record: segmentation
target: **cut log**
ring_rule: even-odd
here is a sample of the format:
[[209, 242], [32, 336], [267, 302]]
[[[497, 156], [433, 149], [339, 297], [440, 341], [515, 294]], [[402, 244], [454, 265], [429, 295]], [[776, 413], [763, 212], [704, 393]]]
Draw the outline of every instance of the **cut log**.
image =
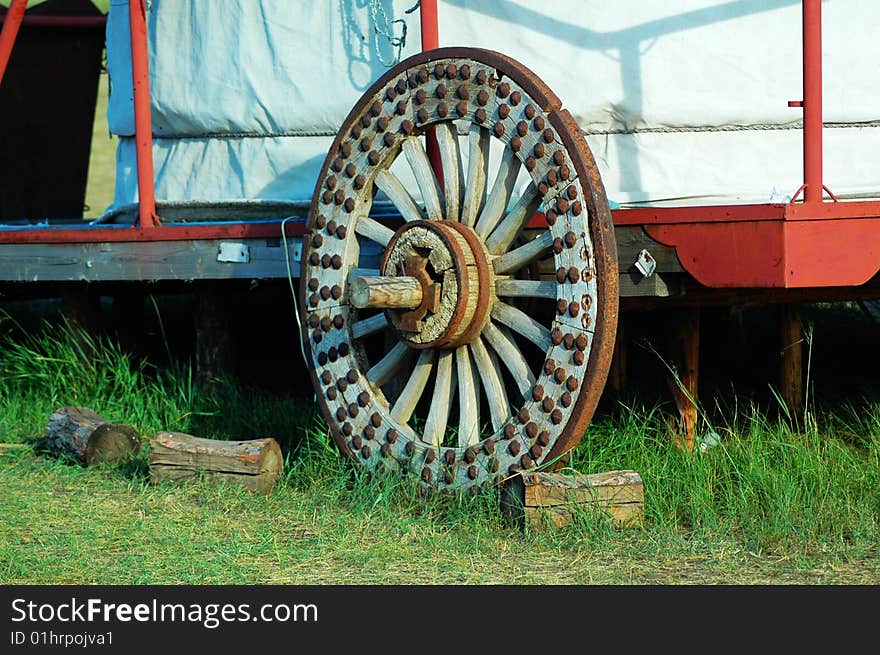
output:
[[136, 454], [140, 447], [140, 435], [131, 426], [111, 423], [90, 409], [83, 407], [62, 407], [53, 413], [49, 420], [44, 435], [45, 446], [50, 453], [56, 456], [71, 458], [86, 466], [104, 462], [114, 462], [123, 461]]
[[561, 528], [571, 523], [580, 514], [592, 512], [609, 519], [617, 526], [637, 526], [644, 518], [644, 498], [643, 483], [639, 474], [630, 470], [618, 470], [594, 474], [531, 472], [513, 477], [505, 484], [502, 503], [503, 513], [521, 527], [540, 528]]
[[152, 483], [167, 481], [181, 482], [203, 478], [209, 482], [238, 484], [254, 492], [266, 493], [274, 486], [283, 468], [283, 457], [278, 443], [272, 438], [238, 441], [225, 441], [201, 438], [178, 432], [160, 432], [150, 440], [151, 452], [149, 457], [150, 479]]

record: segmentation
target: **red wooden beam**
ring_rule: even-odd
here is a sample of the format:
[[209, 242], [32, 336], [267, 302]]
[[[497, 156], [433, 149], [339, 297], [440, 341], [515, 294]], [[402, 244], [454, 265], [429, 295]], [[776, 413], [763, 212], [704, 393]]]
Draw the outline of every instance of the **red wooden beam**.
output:
[[806, 203], [821, 203], [823, 199], [823, 116], [821, 0], [803, 0], [803, 48], [804, 132], [804, 199]]
[[18, 31], [23, 19], [27, 4], [27, 0], [13, 0], [3, 22], [3, 27], [0, 33], [0, 82], [1, 84], [17, 35]]
[[[181, 224], [169, 225], [153, 228], [123, 226], [115, 227], [95, 227], [86, 225], [70, 228], [37, 227], [16, 229], [0, 229], [0, 243], [78, 243], [152, 241], [178, 241], [245, 238], [281, 238], [281, 220], [261, 223], [228, 223], [205, 225]], [[304, 222], [288, 222], [284, 228], [287, 237], [303, 236], [307, 232]]]
[[836, 202], [836, 198], [823, 183], [823, 113], [821, 0], [802, 0], [802, 72], [803, 100], [789, 101], [789, 107], [799, 107], [803, 109], [803, 160], [804, 182], [794, 195], [791, 202], [795, 202], [803, 190], [803, 204], [819, 204], [823, 202], [823, 191], [827, 191]]
[[653, 207], [614, 210], [612, 214], [615, 225], [626, 226], [679, 223], [704, 223], [784, 220], [786, 213], [786, 204], [745, 204], [740, 205]]
[[701, 206], [650, 207], [612, 211], [615, 226], [627, 226], [696, 223], [727, 223], [765, 221], [806, 221], [880, 217], [880, 201], [854, 201], [850, 202], [817, 203], [757, 204]]
[[[437, 0], [422, 0], [420, 4], [421, 42], [422, 52], [439, 48], [439, 34]], [[442, 163], [440, 157], [439, 146], [434, 128], [430, 126], [425, 133], [427, 155], [442, 191], [443, 187]]]
[[146, 229], [153, 228], [159, 225], [155, 201], [155, 186], [152, 153], [152, 133], [148, 52], [144, 0], [129, 0], [129, 15], [134, 103], [136, 152], [138, 183], [139, 225]]
[[[66, 27], [77, 28], [91, 28], [106, 27], [106, 16], [61, 16], [29, 15], [25, 14], [20, 24], [26, 27], [57, 27], [62, 28]], [[0, 14], [0, 22], [4, 22], [8, 13], [4, 12]]]
[[865, 283], [880, 270], [880, 216], [845, 219], [789, 221], [790, 220], [647, 225], [645, 229], [649, 236], [663, 244], [674, 248], [684, 269], [704, 286], [716, 288], [791, 288], [857, 286]]

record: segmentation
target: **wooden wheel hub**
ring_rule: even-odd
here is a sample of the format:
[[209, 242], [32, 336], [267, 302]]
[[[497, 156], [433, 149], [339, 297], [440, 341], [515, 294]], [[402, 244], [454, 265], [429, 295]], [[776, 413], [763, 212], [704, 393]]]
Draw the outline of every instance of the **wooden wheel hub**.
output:
[[389, 243], [383, 258], [381, 272], [386, 277], [406, 276], [418, 279], [421, 298], [417, 306], [409, 310], [387, 309], [388, 318], [408, 346], [418, 349], [431, 348], [455, 348], [468, 342], [481, 331], [488, 319], [494, 282], [486, 251], [473, 229], [458, 222], [444, 221], [415, 221], [407, 223], [398, 230]]

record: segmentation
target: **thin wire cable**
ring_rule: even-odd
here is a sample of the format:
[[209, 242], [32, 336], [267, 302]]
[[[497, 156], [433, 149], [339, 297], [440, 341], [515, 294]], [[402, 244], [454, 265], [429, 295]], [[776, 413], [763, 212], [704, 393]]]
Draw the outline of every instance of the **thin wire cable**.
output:
[[[611, 129], [601, 130], [581, 129], [582, 133], [589, 136], [616, 135], [625, 135], [647, 133], [695, 133], [718, 132], [761, 131], [802, 130], [803, 126], [803, 121], [795, 121], [787, 124], [775, 123], [765, 123], [738, 125], [734, 124], [727, 125], [705, 126], [651, 127]], [[854, 128], [873, 128], [880, 127], [880, 120], [852, 122], [823, 122], [823, 127], [827, 129]]]
[[304, 349], [304, 336], [300, 318], [296, 293], [294, 288], [287, 236], [285, 227], [287, 222], [295, 218], [294, 216], [290, 216], [283, 219], [281, 225], [281, 232], [287, 273], [287, 277], [294, 307], [294, 313], [299, 333], [299, 345], [304, 364], [308, 367], [309, 365]]
[[[389, 68], [397, 64], [400, 60], [402, 51], [406, 44], [407, 30], [407, 22], [403, 19], [390, 20], [380, 0], [369, 0], [370, 19], [373, 24], [374, 32], [385, 39], [392, 48], [396, 50], [396, 54], [392, 60], [386, 60], [377, 41], [375, 48], [378, 59], [385, 67]], [[394, 35], [393, 26], [396, 22], [402, 24], [400, 37]], [[407, 12], [414, 10], [415, 7]]]
[[[581, 129], [582, 133], [590, 136], [638, 134], [643, 133], [694, 133], [750, 131], [782, 131], [803, 129], [802, 120], [789, 123], [776, 123], [738, 124], [707, 126], [671, 126], [595, 129]], [[254, 138], [306, 138], [321, 137], [326, 138], [335, 137], [339, 130], [293, 130], [269, 132], [252, 132], [248, 131], [230, 132], [166, 133], [157, 133], [153, 135], [154, 140], [247, 139]], [[832, 121], [822, 123], [825, 129], [857, 128], [880, 128], [880, 120], [848, 122]], [[386, 66], [394, 65], [395, 61], [389, 64], [383, 61]]]

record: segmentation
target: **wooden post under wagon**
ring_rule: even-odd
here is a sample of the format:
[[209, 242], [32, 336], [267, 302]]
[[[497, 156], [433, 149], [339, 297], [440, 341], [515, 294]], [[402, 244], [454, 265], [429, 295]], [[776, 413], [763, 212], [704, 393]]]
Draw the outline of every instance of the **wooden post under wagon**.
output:
[[804, 392], [803, 369], [803, 342], [801, 318], [799, 305], [791, 303], [785, 303], [780, 306], [780, 345], [781, 349], [780, 372], [780, 389], [782, 398], [793, 417], [800, 416], [803, 410]]
[[675, 374], [669, 376], [668, 383], [676, 405], [678, 413], [676, 444], [689, 450], [694, 448], [698, 415], [697, 403], [698, 395], [700, 328], [700, 310], [696, 308], [689, 308], [678, 311], [670, 332], [672, 357]]

